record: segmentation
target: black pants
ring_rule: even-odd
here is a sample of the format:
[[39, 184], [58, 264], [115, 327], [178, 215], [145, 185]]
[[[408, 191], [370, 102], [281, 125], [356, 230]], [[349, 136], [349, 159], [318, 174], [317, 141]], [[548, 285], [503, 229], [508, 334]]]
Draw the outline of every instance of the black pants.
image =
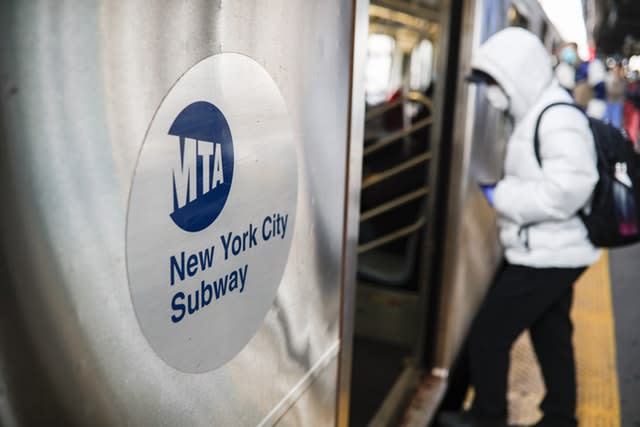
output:
[[472, 412], [485, 419], [505, 420], [507, 415], [507, 402], [506, 397], [510, 350], [514, 341], [525, 329], [529, 329], [535, 351], [541, 368], [547, 391], [541, 407], [546, 425], [561, 426], [575, 426], [576, 389], [575, 365], [572, 341], [573, 326], [570, 317], [573, 293], [573, 284], [586, 268], [535, 268], [506, 264], [499, 273], [482, 306], [472, 326], [468, 344], [471, 381], [475, 388], [475, 394]]

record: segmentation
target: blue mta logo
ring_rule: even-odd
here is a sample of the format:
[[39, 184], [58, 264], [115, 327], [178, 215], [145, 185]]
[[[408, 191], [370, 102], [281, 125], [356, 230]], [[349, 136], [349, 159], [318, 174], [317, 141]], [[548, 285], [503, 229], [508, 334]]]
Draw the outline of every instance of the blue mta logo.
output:
[[174, 121], [168, 133], [177, 137], [175, 141], [176, 151], [175, 162], [172, 172], [173, 198], [173, 211], [170, 216], [176, 225], [185, 231], [192, 232], [201, 231], [213, 223], [222, 211], [230, 191], [233, 177], [234, 159], [232, 136], [226, 119], [218, 108], [208, 102], [200, 101], [189, 105], [180, 112]]

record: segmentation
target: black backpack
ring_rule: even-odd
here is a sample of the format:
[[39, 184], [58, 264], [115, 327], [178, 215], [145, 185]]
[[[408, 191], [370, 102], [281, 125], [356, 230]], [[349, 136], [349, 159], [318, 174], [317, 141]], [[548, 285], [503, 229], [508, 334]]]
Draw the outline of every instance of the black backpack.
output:
[[[599, 179], [593, 191], [590, 207], [582, 209], [579, 214], [587, 229], [589, 238], [596, 247], [616, 247], [640, 242], [640, 156], [635, 152], [632, 142], [619, 130], [608, 123], [587, 116], [595, 143]], [[539, 115], [536, 122], [534, 138], [534, 150], [538, 162], [541, 167], [540, 148], [538, 130], [542, 116], [549, 108], [559, 105], [571, 106], [583, 111], [577, 104], [558, 102], [546, 106]]]

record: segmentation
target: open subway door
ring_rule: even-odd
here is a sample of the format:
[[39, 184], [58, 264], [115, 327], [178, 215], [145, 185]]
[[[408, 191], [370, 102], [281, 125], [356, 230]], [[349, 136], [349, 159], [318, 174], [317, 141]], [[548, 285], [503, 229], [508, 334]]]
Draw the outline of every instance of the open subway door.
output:
[[425, 425], [431, 420], [450, 380], [449, 376], [467, 331], [469, 323], [490, 282], [500, 258], [493, 211], [484, 201], [475, 182], [499, 178], [506, 122], [463, 82], [473, 49], [479, 45], [480, 40], [506, 24], [509, 2], [443, 1], [379, 1], [370, 2], [365, 122], [354, 344], [351, 420], [353, 425]]
[[345, 205], [360, 186], [348, 189], [351, 50], [355, 9], [351, 2], [237, 1], [153, 2], [139, 0], [60, 3], [5, 1], [0, 7], [0, 190], [2, 195], [0, 281], [0, 425], [19, 425], [334, 425], [336, 421], [341, 289], [345, 280]]
[[436, 79], [441, 61], [442, 14], [441, 5], [436, 2], [396, 2], [372, 1], [369, 7], [369, 29], [366, 41], [365, 93], [366, 111], [364, 124], [362, 172], [360, 205], [352, 385], [350, 425], [391, 425], [398, 422], [405, 401], [419, 380], [427, 318], [426, 305], [433, 288], [425, 280], [430, 269], [428, 252], [432, 249], [432, 216], [437, 166], [438, 144], [431, 138], [434, 120], [439, 120], [434, 88], [445, 79]]
[[[353, 365], [350, 425], [387, 426], [412, 418], [405, 411], [412, 397], [425, 386], [435, 356], [440, 289], [438, 264], [441, 260], [442, 225], [447, 193], [445, 176], [452, 120], [446, 116], [452, 107], [452, 97], [447, 95], [451, 85], [452, 50], [451, 39], [458, 26], [451, 27], [452, 5], [446, 1], [381, 1], [370, 3], [365, 86], [366, 105], [360, 205], [355, 322], [353, 346]], [[425, 392], [432, 405], [436, 404], [445, 384], [441, 382]], [[420, 413], [426, 423], [428, 410]]]

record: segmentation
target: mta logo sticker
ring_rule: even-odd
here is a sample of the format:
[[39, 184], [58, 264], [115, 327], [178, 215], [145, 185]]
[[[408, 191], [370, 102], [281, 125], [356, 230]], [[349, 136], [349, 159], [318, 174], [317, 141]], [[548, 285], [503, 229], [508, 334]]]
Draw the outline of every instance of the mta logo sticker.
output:
[[170, 216], [174, 223], [183, 230], [189, 232], [198, 232], [212, 224], [220, 214], [228, 197], [232, 184], [234, 164], [234, 155], [232, 137], [227, 121], [221, 111], [211, 103], [200, 101], [189, 105], [178, 114], [170, 128], [169, 135], [175, 136], [175, 164], [171, 172], [172, 176], [173, 206]]
[[168, 91], [154, 114], [141, 147], [132, 180], [126, 224], [126, 262], [132, 303], [140, 329], [157, 355], [169, 365], [183, 372], [200, 373], [223, 367], [227, 363], [235, 363], [233, 369], [243, 368], [246, 358], [230, 361], [247, 346], [249, 355], [264, 350], [249, 343], [260, 329], [282, 282], [295, 289], [296, 265], [286, 274], [294, 234], [298, 193], [297, 142], [286, 104], [277, 84], [260, 64], [245, 55], [234, 53], [222, 53], [207, 57], [186, 70]]

